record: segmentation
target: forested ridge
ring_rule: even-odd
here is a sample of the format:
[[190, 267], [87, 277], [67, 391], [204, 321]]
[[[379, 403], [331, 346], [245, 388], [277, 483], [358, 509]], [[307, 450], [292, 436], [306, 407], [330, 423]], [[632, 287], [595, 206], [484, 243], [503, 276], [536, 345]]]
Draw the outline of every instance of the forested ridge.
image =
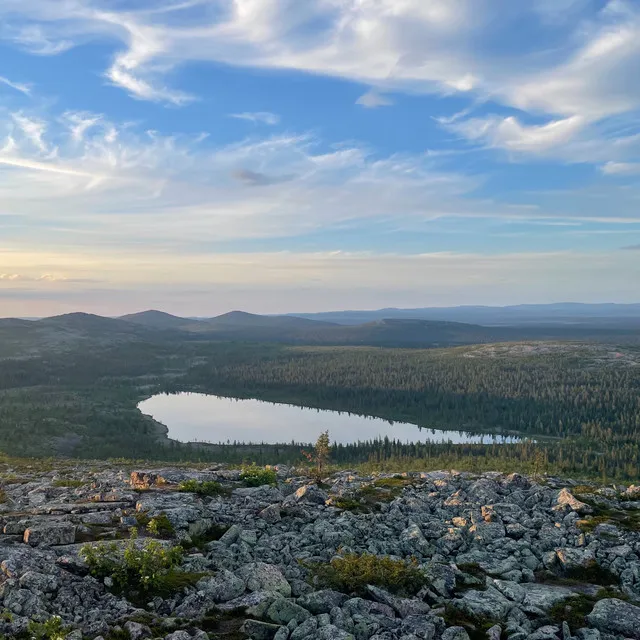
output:
[[640, 470], [640, 351], [628, 346], [621, 352], [602, 345], [560, 345], [555, 349], [501, 347], [497, 352], [485, 346], [426, 350], [341, 347], [305, 347], [201, 341], [132, 341], [87, 349], [87, 345], [3, 360], [0, 369], [0, 449], [12, 455], [48, 455], [55, 453], [85, 457], [128, 457], [171, 460], [300, 461], [300, 446], [291, 444], [214, 446], [186, 445], [167, 440], [161, 427], [136, 409], [139, 400], [159, 392], [197, 391], [347, 411], [434, 428], [495, 433], [514, 432], [536, 440], [507, 445], [400, 444], [389, 440], [334, 447], [331, 458], [335, 463], [427, 468], [450, 466], [457, 468], [527, 470], [545, 468], [571, 473], [636, 479]]

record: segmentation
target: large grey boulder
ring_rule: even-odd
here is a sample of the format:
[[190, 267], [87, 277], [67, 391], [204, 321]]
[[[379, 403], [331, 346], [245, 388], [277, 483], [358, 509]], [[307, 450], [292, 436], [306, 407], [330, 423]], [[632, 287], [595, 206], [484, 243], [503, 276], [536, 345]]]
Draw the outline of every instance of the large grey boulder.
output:
[[640, 639], [640, 607], [636, 606], [615, 598], [601, 600], [596, 603], [592, 611], [587, 617], [589, 625], [595, 627], [604, 633], [611, 634], [618, 634], [628, 638]]
[[563, 488], [558, 494], [556, 501], [556, 506], [553, 508], [557, 510], [564, 509], [568, 509], [576, 512], [579, 514], [589, 514], [593, 512], [593, 508], [585, 503], [579, 500], [567, 489]]
[[243, 580], [230, 571], [223, 569], [213, 576], [203, 578], [196, 584], [196, 588], [207, 595], [213, 602], [217, 603], [226, 602], [240, 596], [245, 590], [245, 584]]
[[422, 615], [427, 614], [430, 610], [430, 606], [421, 600], [398, 597], [380, 588], [373, 585], [367, 585], [366, 589], [370, 596], [376, 601], [389, 606], [403, 618], [414, 615]]
[[326, 589], [309, 593], [302, 596], [297, 599], [297, 603], [315, 615], [325, 613], [329, 613], [335, 607], [341, 607], [349, 598], [344, 594], [330, 589]]
[[249, 591], [261, 591], [268, 590], [277, 592], [286, 597], [291, 597], [291, 586], [283, 575], [279, 568], [274, 565], [267, 564], [262, 562], [255, 562], [244, 565], [236, 571], [236, 575], [244, 581]]
[[302, 623], [307, 619], [311, 617], [311, 613], [299, 605], [289, 600], [282, 598], [273, 602], [266, 612], [266, 617], [276, 624], [285, 625], [294, 620], [298, 623]]
[[463, 627], [456, 626], [450, 627], [445, 630], [442, 635], [442, 640], [470, 640], [467, 631]]
[[273, 640], [276, 634], [281, 627], [277, 625], [250, 619], [246, 619], [241, 628], [241, 631], [254, 640]]
[[565, 569], [584, 568], [595, 562], [595, 554], [593, 550], [588, 548], [578, 548], [566, 547], [557, 549], [556, 552], [557, 558], [561, 566]]
[[452, 603], [455, 607], [468, 614], [475, 617], [486, 618], [497, 620], [504, 620], [507, 614], [514, 604], [493, 587], [489, 587], [486, 591], [469, 590], [463, 594], [461, 598], [455, 599]]
[[75, 542], [76, 526], [72, 523], [68, 522], [64, 523], [48, 524], [44, 523], [31, 526], [24, 531], [24, 542], [32, 546], [47, 546], [72, 544]]
[[315, 484], [309, 484], [301, 487], [293, 494], [296, 501], [302, 501], [314, 504], [324, 504], [328, 499], [328, 494], [322, 490]]

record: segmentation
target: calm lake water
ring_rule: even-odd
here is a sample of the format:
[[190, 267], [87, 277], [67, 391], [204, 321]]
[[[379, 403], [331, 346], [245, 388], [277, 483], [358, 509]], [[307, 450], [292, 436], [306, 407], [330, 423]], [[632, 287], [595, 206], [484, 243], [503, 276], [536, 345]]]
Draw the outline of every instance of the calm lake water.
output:
[[271, 403], [252, 399], [236, 399], [195, 393], [158, 394], [138, 404], [139, 409], [167, 427], [169, 438], [182, 442], [195, 442], [224, 443], [230, 441], [249, 443], [307, 443], [314, 442], [322, 431], [329, 430], [331, 441], [345, 444], [386, 437], [406, 442], [420, 442], [425, 441], [463, 443], [506, 443], [519, 441], [518, 437], [469, 434], [457, 431], [445, 431], [420, 428], [413, 424], [394, 422], [333, 411], [298, 407], [292, 405]]

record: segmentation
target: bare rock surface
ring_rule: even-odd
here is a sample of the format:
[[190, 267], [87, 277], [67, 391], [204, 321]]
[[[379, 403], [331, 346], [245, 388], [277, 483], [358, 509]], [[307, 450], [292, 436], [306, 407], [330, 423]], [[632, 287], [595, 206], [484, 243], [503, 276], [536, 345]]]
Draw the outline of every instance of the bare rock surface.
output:
[[[61, 463], [61, 469], [39, 471], [35, 463], [25, 470], [7, 470], [1, 483], [5, 498], [0, 514], [0, 637], [30, 637], [35, 625], [60, 617], [61, 638], [74, 640], [107, 638], [201, 640], [209, 638], [391, 640], [465, 640], [472, 638], [586, 640], [640, 638], [640, 505], [638, 487], [579, 486], [572, 480], [489, 473], [478, 475], [448, 471], [368, 476], [345, 470], [323, 478], [321, 485], [297, 470], [280, 466], [274, 486], [246, 487], [238, 471], [217, 465], [206, 468], [121, 468], [105, 463]], [[128, 545], [144, 550], [151, 541], [164, 551], [180, 544], [184, 554], [172, 573], [172, 588], [133, 592], [119, 587], [118, 576], [98, 575], [85, 560], [83, 550], [106, 544], [120, 558]], [[370, 554], [409, 562], [424, 578], [422, 589], [408, 592], [383, 583], [366, 584], [358, 591], [312, 579], [311, 568], [348, 555]], [[213, 496], [179, 489], [184, 481], [220, 484]], [[130, 542], [131, 528], [136, 527], [138, 537]]]

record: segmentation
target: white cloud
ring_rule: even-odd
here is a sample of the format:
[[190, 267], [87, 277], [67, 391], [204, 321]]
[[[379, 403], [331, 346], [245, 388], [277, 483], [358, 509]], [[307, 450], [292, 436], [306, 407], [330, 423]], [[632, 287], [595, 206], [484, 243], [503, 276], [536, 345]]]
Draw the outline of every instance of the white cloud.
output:
[[636, 175], [640, 174], [640, 163], [635, 163], [615, 162], [609, 161], [601, 167], [601, 171], [606, 175]]
[[57, 55], [66, 51], [72, 48], [74, 44], [71, 40], [62, 38], [51, 38], [46, 35], [43, 29], [40, 25], [31, 23], [23, 25], [16, 29], [5, 28], [6, 33], [8, 39], [17, 44], [22, 48], [32, 54], [46, 56]]
[[279, 124], [280, 120], [279, 115], [269, 112], [244, 112], [240, 113], [230, 114], [230, 117], [251, 122], [255, 124], [263, 124], [273, 126]]
[[14, 113], [12, 116], [14, 122], [24, 135], [39, 151], [44, 152], [49, 151], [43, 137], [46, 130], [46, 125], [44, 121], [36, 118], [31, 118], [21, 113]]
[[[629, 80], [640, 75], [640, 14], [636, 3], [614, 0], [601, 10], [587, 0], [536, 0], [529, 3], [505, 3], [492, 0], [337, 0], [199, 0], [192, 2], [139, 3], [134, 11], [121, 9], [106, 0], [62, 0], [57, 4], [42, 0], [6, 0], [0, 6], [0, 16], [21, 34], [22, 41], [67, 43], [106, 38], [121, 45], [105, 75], [113, 83], [140, 99], [183, 104], [194, 97], [166, 84], [167, 73], [185, 62], [210, 61], [232, 65], [301, 71], [332, 76], [367, 84], [373, 88], [357, 101], [364, 106], [382, 106], [387, 92], [467, 94], [471, 100], [490, 100], [525, 111], [544, 122], [536, 125], [522, 125], [523, 116], [492, 124], [497, 134], [496, 147], [503, 138], [510, 149], [523, 153], [559, 148], [559, 142], [600, 143], [602, 121], [631, 114], [640, 108], [640, 83]], [[501, 52], [494, 47], [527, 20], [532, 33], [523, 33], [520, 49]]]
[[393, 100], [381, 93], [373, 89], [371, 89], [357, 99], [356, 103], [366, 108], [375, 108], [383, 106], [390, 106], [394, 104]]
[[0, 76], [0, 83], [13, 89], [25, 95], [31, 95], [31, 88], [29, 84], [15, 82], [8, 79], [6, 77]]
[[474, 118], [446, 124], [449, 129], [462, 135], [467, 139], [510, 151], [538, 153], [546, 152], [560, 145], [566, 145], [586, 124], [581, 116], [573, 116], [560, 120], [552, 121], [542, 125], [522, 125], [517, 118], [512, 116], [503, 118], [496, 117], [484, 118]]

